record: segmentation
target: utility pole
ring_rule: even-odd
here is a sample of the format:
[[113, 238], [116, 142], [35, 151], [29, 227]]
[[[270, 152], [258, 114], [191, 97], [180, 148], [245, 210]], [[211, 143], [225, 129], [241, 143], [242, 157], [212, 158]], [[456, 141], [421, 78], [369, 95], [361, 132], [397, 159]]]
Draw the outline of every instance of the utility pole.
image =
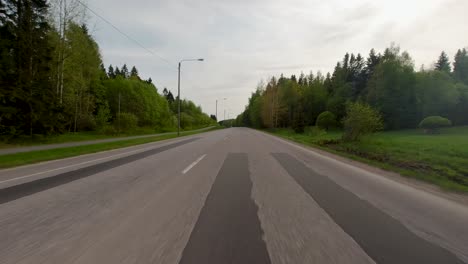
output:
[[119, 90], [118, 101], [118, 134], [120, 134], [120, 127], [121, 111], [121, 94]]

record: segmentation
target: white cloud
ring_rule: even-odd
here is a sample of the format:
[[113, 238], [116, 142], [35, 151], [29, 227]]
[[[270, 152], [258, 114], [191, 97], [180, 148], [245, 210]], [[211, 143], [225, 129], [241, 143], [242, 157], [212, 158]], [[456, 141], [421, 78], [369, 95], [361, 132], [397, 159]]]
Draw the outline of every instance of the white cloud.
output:
[[[289, 1], [275, 0], [156, 0], [135, 0], [131, 1], [117, 0], [89, 0], [88, 5], [141, 43], [176, 64], [181, 58], [204, 57], [207, 62], [183, 64], [182, 96], [201, 104], [205, 112], [214, 113], [216, 98], [229, 97], [226, 105], [235, 116], [243, 110], [248, 98], [260, 80], [281, 73], [287, 75], [320, 70], [324, 72], [331, 71], [336, 63], [347, 52], [367, 54], [371, 48], [382, 50], [394, 41], [410, 53], [418, 65], [431, 64], [442, 50], [446, 50], [452, 56], [457, 49], [468, 45], [468, 34], [466, 10], [468, 10], [468, 0], [376, 0], [372, 1], [360, 0], [293, 0]], [[151, 77], [161, 90], [165, 85], [175, 93], [177, 86], [177, 74], [176, 69], [141, 49], [100, 20], [93, 19], [91, 27], [102, 51], [105, 64], [135, 64], [144, 78]]]

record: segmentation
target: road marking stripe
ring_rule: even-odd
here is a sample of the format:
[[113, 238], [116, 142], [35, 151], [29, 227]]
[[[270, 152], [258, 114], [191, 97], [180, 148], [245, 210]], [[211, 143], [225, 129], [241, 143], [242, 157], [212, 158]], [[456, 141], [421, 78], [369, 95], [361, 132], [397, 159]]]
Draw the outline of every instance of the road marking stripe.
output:
[[204, 154], [186, 168], [181, 172], [184, 174], [185, 174], [200, 162], [206, 155], [207, 154]]
[[73, 164], [66, 166], [49, 170], [36, 173], [24, 176], [22, 176], [2, 181], [0, 181], [0, 185], [1, 184], [12, 181], [28, 178], [43, 174], [61, 170], [87, 164], [113, 158], [116, 157], [141, 151], [142, 152], [154, 148], [154, 146], [151, 146], [151, 147], [139, 149], [122, 153], [117, 154], [109, 156], [91, 160], [84, 162], [79, 163], [77, 164]]

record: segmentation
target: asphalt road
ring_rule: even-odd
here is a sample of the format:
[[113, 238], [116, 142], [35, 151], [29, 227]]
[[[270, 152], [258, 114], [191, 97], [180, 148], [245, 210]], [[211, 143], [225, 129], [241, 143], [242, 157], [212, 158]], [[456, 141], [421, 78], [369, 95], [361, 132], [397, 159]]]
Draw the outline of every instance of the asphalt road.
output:
[[354, 165], [260, 132], [244, 128], [231, 128], [165, 141], [0, 171], [0, 263], [248, 263], [468, 263], [468, 206], [437, 193], [426, 191]]

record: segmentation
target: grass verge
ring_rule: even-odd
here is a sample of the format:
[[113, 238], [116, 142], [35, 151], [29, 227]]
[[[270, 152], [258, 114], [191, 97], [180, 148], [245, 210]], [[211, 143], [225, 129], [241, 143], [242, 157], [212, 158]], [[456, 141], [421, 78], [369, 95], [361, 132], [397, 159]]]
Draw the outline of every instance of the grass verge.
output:
[[[45, 135], [34, 135], [33, 137], [27, 136], [21, 136], [17, 138], [7, 140], [6, 138], [0, 138], [0, 149], [20, 147], [41, 145], [50, 144], [55, 144], [73, 142], [88, 141], [114, 138], [118, 138], [156, 134], [176, 133], [176, 130], [166, 130], [156, 131], [152, 128], [143, 127], [139, 127], [130, 133], [124, 133], [112, 135], [107, 134], [97, 131], [73, 132], [64, 133], [64, 134], [44, 136]], [[192, 130], [200, 130], [194, 127], [194, 129], [186, 130], [184, 131], [188, 132]]]
[[333, 131], [326, 133], [310, 127], [304, 134], [295, 134], [291, 129], [280, 129], [266, 131], [272, 134], [306, 145], [312, 146], [339, 155], [359, 161], [387, 170], [396, 172], [404, 176], [426, 181], [447, 190], [468, 193], [468, 127], [454, 127], [441, 130], [441, 134], [433, 135], [428, 135], [419, 130], [409, 130], [382, 132], [367, 137], [358, 142], [343, 142], [339, 140], [342, 135], [341, 131]]
[[[18, 153], [3, 155], [0, 156], [0, 168], [9, 168], [24, 165], [47, 161], [93, 153], [137, 145], [153, 142], [169, 139], [176, 138], [177, 134], [167, 134], [158, 136], [125, 140], [105, 143], [101, 143], [81, 146], [70, 147], [36, 151]], [[210, 131], [220, 129], [220, 127], [214, 127], [210, 129], [201, 131], [181, 132], [182, 136], [186, 136]]]

